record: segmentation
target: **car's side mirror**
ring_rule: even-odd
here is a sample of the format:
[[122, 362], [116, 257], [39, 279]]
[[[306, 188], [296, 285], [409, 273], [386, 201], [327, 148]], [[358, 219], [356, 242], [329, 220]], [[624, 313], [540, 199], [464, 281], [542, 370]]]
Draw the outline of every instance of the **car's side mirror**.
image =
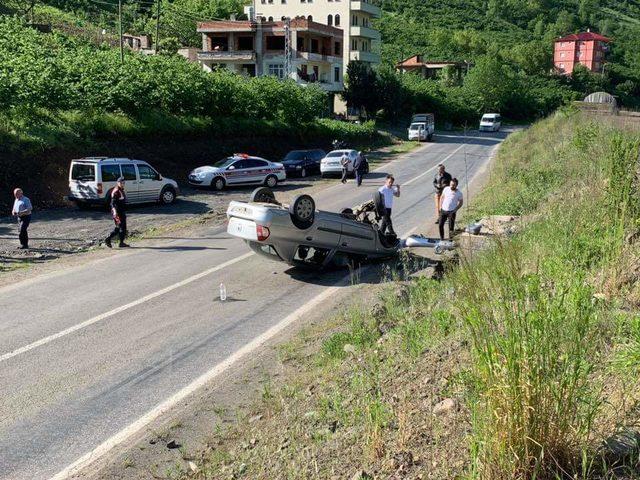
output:
[[236, 167], [232, 165], [227, 168], [229, 170], [234, 170], [235, 168]]

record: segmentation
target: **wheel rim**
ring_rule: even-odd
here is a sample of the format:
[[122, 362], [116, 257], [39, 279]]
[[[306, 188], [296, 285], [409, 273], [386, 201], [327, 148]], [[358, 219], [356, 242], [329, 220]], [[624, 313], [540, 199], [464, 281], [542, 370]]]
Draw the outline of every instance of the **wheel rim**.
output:
[[303, 220], [307, 220], [310, 219], [313, 212], [312, 203], [308, 199], [304, 199], [297, 203], [299, 204], [296, 207], [296, 212], [297, 216]]
[[301, 177], [306, 177], [306, 169], [303, 168], [301, 172]]
[[277, 183], [277, 179], [274, 177], [269, 177], [267, 180], [267, 185], [270, 187], [274, 187]]
[[174, 199], [174, 195], [172, 191], [168, 190], [163, 193], [163, 200], [165, 203], [169, 203], [173, 202]]
[[223, 187], [223, 181], [221, 179], [217, 179], [215, 182], [215, 187], [217, 190], [221, 190]]

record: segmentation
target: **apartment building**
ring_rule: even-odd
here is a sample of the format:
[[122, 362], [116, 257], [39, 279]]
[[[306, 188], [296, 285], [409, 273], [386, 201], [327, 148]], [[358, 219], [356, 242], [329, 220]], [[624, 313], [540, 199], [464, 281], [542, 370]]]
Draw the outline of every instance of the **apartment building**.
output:
[[591, 71], [602, 73], [606, 54], [611, 39], [593, 32], [588, 31], [580, 33], [568, 35], [555, 41], [554, 50], [554, 64], [556, 71], [562, 74], [571, 75], [576, 65], [581, 64]]
[[[344, 46], [343, 31], [335, 26], [324, 25], [305, 18], [294, 18], [289, 21], [289, 38], [287, 43], [286, 26], [284, 21], [263, 21], [259, 18], [255, 21], [212, 21], [199, 23], [197, 31], [202, 34], [202, 51], [196, 52], [196, 58], [206, 71], [224, 68], [240, 74], [251, 76], [271, 75], [282, 79], [288, 76], [301, 85], [315, 83], [328, 92], [339, 92], [343, 90], [343, 54]], [[287, 51], [289, 60], [287, 66]]]
[[282, 20], [286, 17], [292, 18], [303, 17], [315, 22], [344, 29], [344, 35], [343, 70], [351, 60], [359, 60], [373, 65], [380, 63], [379, 44], [381, 38], [380, 32], [372, 27], [372, 20], [380, 17], [381, 11], [379, 7], [363, 0], [253, 0], [254, 14], [265, 21], [273, 21]]

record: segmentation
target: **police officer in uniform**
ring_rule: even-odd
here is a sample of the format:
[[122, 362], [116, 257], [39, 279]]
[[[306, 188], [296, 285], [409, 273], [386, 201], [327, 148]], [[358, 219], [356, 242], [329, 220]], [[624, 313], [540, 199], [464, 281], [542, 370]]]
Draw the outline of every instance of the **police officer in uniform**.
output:
[[127, 232], [126, 201], [126, 195], [124, 187], [125, 181], [123, 177], [119, 177], [116, 186], [111, 193], [111, 199], [110, 203], [112, 216], [115, 224], [115, 228], [108, 236], [105, 240], [106, 246], [110, 248], [112, 247], [111, 239], [117, 235], [119, 238], [119, 247], [124, 248], [130, 246], [124, 242]]

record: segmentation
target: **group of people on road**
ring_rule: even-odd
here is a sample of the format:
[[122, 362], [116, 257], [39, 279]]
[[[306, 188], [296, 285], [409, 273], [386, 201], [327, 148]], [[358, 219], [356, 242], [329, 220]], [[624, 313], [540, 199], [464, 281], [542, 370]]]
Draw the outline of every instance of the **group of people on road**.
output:
[[[125, 248], [130, 246], [124, 242], [127, 234], [126, 197], [125, 186], [125, 179], [121, 177], [117, 179], [117, 184], [110, 193], [110, 207], [112, 216], [115, 226], [114, 230], [105, 238], [104, 243], [107, 247], [112, 248], [111, 240], [115, 237], [119, 237], [119, 248]], [[21, 188], [14, 188], [14, 202], [12, 210], [12, 216], [16, 217], [19, 223], [19, 239], [20, 245], [18, 249], [26, 250], [29, 249], [29, 242], [28, 229], [31, 222], [33, 209], [30, 199], [25, 196]]]
[[[367, 160], [362, 151], [359, 151], [353, 163], [353, 170], [355, 174], [357, 188], [361, 186], [363, 178], [365, 174], [367, 164]], [[341, 156], [340, 163], [342, 167], [342, 176], [341, 181], [343, 184], [347, 183], [347, 178], [350, 171], [349, 166], [350, 162], [349, 158], [346, 153]]]
[[[445, 224], [448, 223], [449, 231], [449, 241], [453, 237], [455, 226], [456, 214], [464, 204], [462, 192], [458, 188], [458, 179], [453, 177], [446, 170], [444, 164], [439, 164], [433, 182], [435, 193], [436, 225], [438, 223], [440, 240], [445, 240]], [[400, 197], [400, 185], [394, 185], [395, 181], [393, 175], [388, 174], [385, 180], [385, 184], [377, 190], [385, 203], [381, 213], [381, 220], [379, 226], [379, 230], [384, 234], [391, 235], [395, 235], [391, 218], [394, 197]]]

